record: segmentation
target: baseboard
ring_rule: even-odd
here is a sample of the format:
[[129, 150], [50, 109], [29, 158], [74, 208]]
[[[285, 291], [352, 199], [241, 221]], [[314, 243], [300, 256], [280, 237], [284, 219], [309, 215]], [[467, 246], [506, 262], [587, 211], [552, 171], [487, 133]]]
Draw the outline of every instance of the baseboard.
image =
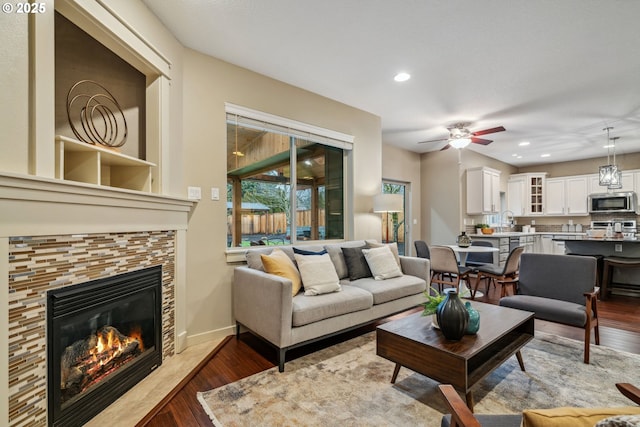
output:
[[235, 325], [230, 326], [194, 335], [186, 336], [186, 347], [188, 347], [210, 341], [219, 340], [229, 335], [235, 334]]

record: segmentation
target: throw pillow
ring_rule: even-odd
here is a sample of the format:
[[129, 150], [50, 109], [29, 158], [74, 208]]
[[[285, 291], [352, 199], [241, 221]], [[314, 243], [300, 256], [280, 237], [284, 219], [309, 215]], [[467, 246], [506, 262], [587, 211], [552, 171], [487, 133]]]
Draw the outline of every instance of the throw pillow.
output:
[[262, 254], [261, 257], [262, 263], [266, 272], [272, 274], [291, 280], [292, 284], [292, 296], [294, 296], [300, 291], [302, 284], [300, 274], [293, 262], [286, 253], [279, 249], [275, 249], [269, 254]]
[[380, 243], [375, 240], [366, 240], [367, 245], [369, 248], [373, 248], [385, 246], [385, 245], [389, 247], [394, 256], [399, 267], [401, 267], [401, 264], [399, 254], [398, 246], [396, 242], [388, 243], [389, 244], [381, 243]]
[[318, 295], [331, 292], [341, 291], [341, 287], [339, 283], [339, 279], [329, 254], [317, 255], [303, 255], [295, 254], [296, 259], [305, 291], [304, 295]]
[[607, 418], [598, 422], [594, 427], [635, 427], [640, 426], [640, 415], [620, 415], [613, 417]]
[[395, 259], [389, 247], [385, 245], [383, 247], [368, 249], [363, 249], [363, 252], [375, 280], [382, 280], [395, 277], [402, 276], [402, 272]]
[[293, 247], [293, 250], [294, 254], [305, 255], [322, 255], [327, 253], [326, 249], [322, 249], [321, 251], [314, 251], [302, 249], [296, 248], [298, 247]]
[[364, 256], [363, 251], [367, 246], [353, 248], [347, 247], [343, 247], [342, 250], [348, 270], [349, 279], [353, 281], [361, 278], [372, 277], [372, 274], [368, 264]]
[[522, 412], [523, 417], [522, 422], [522, 427], [580, 427], [584, 426], [592, 427], [599, 421], [617, 415], [640, 414], [640, 407], [636, 406], [628, 406], [624, 407], [587, 408], [569, 407], [565, 407], [546, 409], [529, 409]]

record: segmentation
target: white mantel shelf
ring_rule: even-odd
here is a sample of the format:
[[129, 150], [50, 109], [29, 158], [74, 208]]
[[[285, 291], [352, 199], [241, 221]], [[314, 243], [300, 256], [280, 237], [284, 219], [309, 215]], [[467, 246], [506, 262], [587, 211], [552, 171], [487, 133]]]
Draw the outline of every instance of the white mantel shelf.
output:
[[115, 232], [135, 230], [183, 230], [187, 228], [188, 214], [194, 205], [193, 201], [182, 198], [124, 189], [25, 175], [0, 173], [0, 237], [61, 234], [72, 234], [96, 232]]

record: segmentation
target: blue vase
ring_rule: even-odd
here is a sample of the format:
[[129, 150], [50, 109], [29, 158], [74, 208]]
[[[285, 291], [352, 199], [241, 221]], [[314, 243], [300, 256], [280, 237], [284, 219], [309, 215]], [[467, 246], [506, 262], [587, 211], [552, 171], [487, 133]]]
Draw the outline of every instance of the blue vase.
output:
[[468, 321], [465, 333], [467, 334], [474, 335], [478, 332], [480, 324], [480, 314], [476, 309], [472, 307], [470, 301], [465, 302], [465, 307], [469, 315], [469, 321]]
[[437, 307], [437, 318], [440, 328], [446, 339], [453, 341], [459, 341], [464, 336], [469, 319], [469, 315], [455, 288], [445, 290], [446, 296], [442, 303]]

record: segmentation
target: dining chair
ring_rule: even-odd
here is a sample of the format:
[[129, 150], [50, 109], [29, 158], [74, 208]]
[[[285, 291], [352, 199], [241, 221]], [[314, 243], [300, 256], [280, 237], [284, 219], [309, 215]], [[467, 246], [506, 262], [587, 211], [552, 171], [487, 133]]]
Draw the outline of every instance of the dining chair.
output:
[[459, 266], [454, 250], [446, 246], [432, 246], [430, 249], [431, 269], [432, 273], [431, 280], [431, 284], [437, 284], [440, 292], [442, 292], [444, 284], [456, 287], [457, 291], [460, 292], [460, 282], [463, 280], [469, 281], [469, 275], [473, 270], [472, 268]]
[[419, 240], [418, 240], [414, 242], [417, 257], [429, 259], [430, 257], [430, 253], [429, 248], [425, 241]]
[[[522, 254], [524, 250], [524, 246], [520, 246], [511, 250], [505, 263], [503, 266], [497, 266], [493, 264], [489, 264], [477, 267], [474, 270], [477, 276], [471, 295], [471, 299], [474, 299], [480, 283], [484, 278], [486, 281], [486, 293], [488, 293], [491, 282], [495, 285], [497, 280], [501, 285], [501, 297], [506, 296], [506, 292], [507, 286], [512, 285], [515, 287], [516, 280], [504, 282], [507, 279], [517, 279], [520, 260]], [[515, 289], [514, 287], [513, 292], [515, 294]]]
[[[470, 252], [467, 257], [466, 266], [474, 267], [487, 265], [488, 264], [493, 264], [494, 260], [494, 254], [491, 252]], [[473, 240], [470, 246], [476, 246], [493, 247], [493, 244], [491, 242], [478, 240]]]

